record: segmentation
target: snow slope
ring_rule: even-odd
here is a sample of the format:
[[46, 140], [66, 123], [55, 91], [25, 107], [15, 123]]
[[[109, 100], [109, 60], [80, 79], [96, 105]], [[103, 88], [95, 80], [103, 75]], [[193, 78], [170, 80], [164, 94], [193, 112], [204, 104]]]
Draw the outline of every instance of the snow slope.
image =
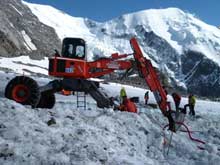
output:
[[3, 68], [7, 68], [11, 71], [10, 72], [14, 71], [13, 72], [21, 74], [30, 75], [34, 73], [40, 73], [46, 75], [48, 74], [48, 60], [49, 59], [45, 58], [42, 60], [34, 60], [29, 58], [31, 57], [27, 56], [18, 56], [20, 57], [8, 58], [1, 58], [0, 56], [0, 67]]
[[[103, 41], [97, 35], [97, 33], [92, 33], [90, 28], [86, 26], [86, 19], [77, 17], [73, 17], [69, 15], [50, 6], [45, 5], [33, 4], [23, 1], [24, 5], [25, 3], [39, 19], [40, 21], [49, 26], [54, 28], [57, 33], [61, 40], [62, 39], [66, 37], [71, 37], [82, 38], [87, 42], [88, 46], [88, 52], [90, 55], [88, 56], [88, 60], [92, 60], [92, 53], [96, 53], [100, 55], [100, 56], [103, 54], [109, 56], [111, 55], [111, 53], [117, 52], [117, 48], [116, 50], [111, 44], [106, 44], [106, 42], [111, 42], [111, 38], [110, 40], [106, 38], [104, 44]], [[94, 24], [98, 24], [100, 23], [96, 23]]]
[[[0, 96], [0, 164], [72, 164], [76, 165], [87, 164], [107, 164], [116, 165], [121, 164], [148, 165], [162, 164], [179, 165], [210, 164], [217, 165], [220, 160], [219, 112], [218, 111], [220, 103], [207, 101], [198, 100], [196, 106], [196, 118], [192, 118], [187, 115], [185, 122], [191, 130], [199, 132], [193, 132], [193, 137], [206, 141], [205, 145], [194, 142], [189, 139], [186, 133], [180, 132], [174, 134], [168, 155], [166, 155], [167, 151], [167, 145], [163, 145], [164, 139], [162, 128], [167, 122], [158, 109], [153, 109], [149, 107], [139, 107], [138, 114], [116, 111], [109, 109], [98, 109], [88, 95], [88, 110], [84, 110], [76, 109], [76, 101], [75, 96], [63, 96], [56, 94], [57, 102], [53, 109], [32, 109], [28, 106], [23, 106]], [[124, 85], [129, 96], [139, 96], [142, 102], [145, 90]], [[119, 91], [122, 85], [118, 84], [102, 84], [101, 87], [108, 91], [110, 95], [116, 95]], [[1, 72], [0, 77], [1, 81], [0, 90], [2, 94], [5, 85], [13, 75], [9, 75]], [[47, 83], [48, 79], [37, 78], [38, 83]], [[57, 123], [49, 126], [47, 122], [53, 118]], [[155, 103], [151, 93], [150, 95], [150, 103]], [[165, 130], [166, 140], [170, 136], [169, 132]], [[204, 148], [204, 150], [198, 150], [197, 145]], [[181, 104], [185, 104], [185, 98]]]
[[[203, 47], [206, 55], [214, 60], [219, 63], [219, 56], [215, 56], [217, 52], [213, 50], [214, 45], [208, 42], [207, 38], [215, 42], [219, 42], [220, 37], [220, 33], [219, 29], [213, 26], [207, 24], [203, 22], [191, 14], [183, 12], [183, 11], [177, 8], [168, 8], [166, 9], [151, 9], [125, 15], [119, 20], [125, 20], [120, 24], [125, 24], [122, 26], [128, 27], [125, 29], [130, 30], [128, 29], [134, 30], [137, 25], [143, 25], [148, 31], [152, 31], [159, 36], [163, 38], [167, 41], [181, 54], [185, 50], [190, 48], [193, 46], [198, 47], [197, 49]], [[111, 20], [113, 27], [118, 26], [119, 22], [116, 18], [115, 20]], [[112, 28], [111, 23], [107, 22], [105, 26], [109, 26], [109, 30], [113, 32], [116, 28]], [[219, 44], [217, 48], [219, 51]]]
[[46, 5], [34, 4], [28, 3], [23, 1], [23, 3], [29, 6], [30, 4], [30, 7], [35, 15], [37, 15], [40, 21], [54, 28], [61, 39], [65, 38], [66, 37], [78, 37], [87, 36], [96, 37], [90, 33], [88, 28], [87, 27], [84, 22], [84, 19], [82, 18], [73, 17], [69, 15], [50, 6]]

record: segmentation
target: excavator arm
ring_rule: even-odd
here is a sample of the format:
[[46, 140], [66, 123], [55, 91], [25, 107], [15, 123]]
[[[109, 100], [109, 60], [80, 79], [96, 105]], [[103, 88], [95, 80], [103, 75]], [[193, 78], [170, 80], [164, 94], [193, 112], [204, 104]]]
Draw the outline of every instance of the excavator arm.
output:
[[147, 84], [149, 88], [153, 93], [158, 104], [163, 114], [165, 114], [170, 108], [169, 104], [167, 102], [167, 97], [165, 92], [160, 82], [156, 72], [152, 65], [151, 61], [147, 59], [143, 56], [142, 52], [135, 38], [132, 38], [130, 41], [132, 47], [134, 52], [134, 58], [139, 72], [139, 76], [145, 79], [145, 81]]
[[134, 52], [133, 54], [140, 77], [144, 78], [146, 83], [151, 91], [152, 91], [159, 107], [164, 116], [165, 116], [168, 118], [169, 124], [169, 129], [173, 131], [175, 131], [175, 126], [174, 121], [171, 115], [171, 109], [170, 104], [167, 100], [167, 96], [165, 91], [161, 84], [156, 72], [150, 60], [149, 60], [144, 57], [142, 52], [140, 48], [136, 39], [134, 38], [133, 37], [130, 41], [131, 46]]

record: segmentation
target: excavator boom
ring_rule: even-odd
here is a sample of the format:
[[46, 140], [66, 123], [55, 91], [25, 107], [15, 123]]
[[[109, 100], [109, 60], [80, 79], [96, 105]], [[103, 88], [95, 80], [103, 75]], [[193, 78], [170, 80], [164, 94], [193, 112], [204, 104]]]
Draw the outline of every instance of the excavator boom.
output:
[[168, 118], [169, 124], [169, 128], [171, 131], [175, 131], [175, 123], [172, 116], [171, 115], [171, 109], [170, 104], [167, 100], [167, 95], [164, 89], [161, 84], [156, 72], [150, 60], [149, 60], [144, 57], [142, 52], [140, 48], [136, 39], [134, 38], [133, 37], [130, 41], [131, 46], [134, 52], [134, 54], [133, 54], [140, 77], [144, 78], [146, 83], [151, 91], [152, 91], [159, 107], [164, 116], [165, 116]]
[[170, 104], [167, 100], [167, 95], [164, 89], [161, 84], [156, 72], [150, 60], [149, 60], [144, 57], [142, 52], [140, 48], [136, 39], [134, 38], [133, 37], [130, 41], [131, 46], [134, 52], [134, 58], [138, 69], [139, 75], [140, 77], [144, 78], [146, 83], [150, 89], [153, 93], [158, 105], [159, 105], [160, 109], [164, 116], [166, 116], [169, 122], [169, 128], [170, 130], [175, 132], [175, 121], [174, 121], [172, 116], [171, 115], [171, 109]]
[[155, 70], [152, 65], [151, 61], [145, 58], [135, 38], [130, 39], [130, 43], [134, 52], [133, 56], [134, 56], [135, 61], [139, 72], [139, 76], [145, 79], [145, 81], [149, 88], [153, 93], [158, 104], [160, 108], [164, 115], [167, 111], [168, 110], [170, 110], [170, 107], [168, 103], [167, 102], [167, 98], [166, 93], [161, 84], [160, 83], [159, 79]]

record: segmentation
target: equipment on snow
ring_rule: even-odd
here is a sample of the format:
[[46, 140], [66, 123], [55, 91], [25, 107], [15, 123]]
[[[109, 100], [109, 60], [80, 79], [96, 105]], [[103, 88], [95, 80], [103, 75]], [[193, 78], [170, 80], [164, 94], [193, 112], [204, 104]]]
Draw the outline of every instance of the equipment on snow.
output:
[[[98, 107], [102, 108], [114, 106], [114, 101], [105, 94], [99, 89], [99, 83], [88, 79], [102, 76], [113, 72], [116, 70], [129, 70], [133, 67], [137, 68], [140, 77], [144, 79], [149, 88], [153, 93], [157, 103], [163, 115], [168, 118], [169, 125], [169, 129], [174, 132], [176, 132], [175, 119], [179, 114], [172, 116], [172, 111], [169, 102], [167, 102], [167, 95], [166, 91], [160, 82], [157, 74], [150, 60], [144, 57], [136, 39], [131, 37], [130, 44], [134, 52], [130, 54], [123, 54], [119, 55], [118, 53], [113, 54], [108, 58], [101, 58], [91, 62], [86, 61], [86, 45], [84, 40], [79, 38], [66, 38], [63, 40], [61, 56], [57, 51], [54, 56], [49, 58], [49, 69], [48, 71], [50, 76], [58, 77], [62, 79], [52, 81], [45, 85], [39, 87], [35, 80], [25, 76], [18, 76], [10, 81], [5, 90], [5, 96], [22, 104], [27, 104], [33, 107], [52, 108], [55, 103], [55, 98], [54, 93], [59, 92], [63, 89], [69, 91], [81, 91], [90, 94], [96, 101]], [[131, 111], [136, 111], [134, 107], [134, 103], [128, 100], [128, 101], [124, 106], [128, 109], [133, 107]], [[122, 59], [132, 55], [133, 55], [134, 61]]]

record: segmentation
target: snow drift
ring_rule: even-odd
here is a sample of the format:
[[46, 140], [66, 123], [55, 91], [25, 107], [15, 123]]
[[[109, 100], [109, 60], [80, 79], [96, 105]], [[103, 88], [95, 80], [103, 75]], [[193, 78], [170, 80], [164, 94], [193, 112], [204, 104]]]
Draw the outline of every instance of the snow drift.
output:
[[[198, 100], [196, 106], [196, 117], [192, 118], [187, 115], [185, 122], [193, 132], [193, 136], [206, 142], [206, 145], [199, 144], [190, 140], [186, 133], [179, 132], [173, 135], [173, 139], [170, 148], [169, 156], [166, 155], [167, 145], [163, 145], [164, 139], [162, 127], [168, 123], [159, 110], [139, 105], [139, 110], [138, 114], [116, 111], [109, 109], [98, 109], [90, 97], [88, 95], [88, 110], [81, 110], [76, 108], [76, 100], [75, 96], [64, 96], [56, 94], [57, 102], [53, 109], [33, 109], [29, 106], [24, 106], [7, 99], [0, 97], [0, 163], [3, 164], [97, 164], [144, 164], [192, 164], [217, 164], [220, 160], [220, 152], [219, 115], [218, 108], [220, 103], [207, 101]], [[127, 86], [124, 85], [129, 96], [139, 96], [143, 102], [144, 89]], [[109, 95], [117, 95], [122, 85], [118, 84], [100, 84], [103, 89], [109, 91]], [[1, 72], [1, 93], [3, 93], [3, 85], [7, 83], [9, 75]], [[49, 79], [38, 78], [39, 83], [46, 83]], [[150, 103], [156, 103], [151, 93], [150, 93]], [[169, 138], [170, 132], [165, 130], [166, 138]], [[182, 105], [186, 103], [187, 99], [182, 99]], [[198, 145], [204, 148], [204, 150], [198, 149]]]

